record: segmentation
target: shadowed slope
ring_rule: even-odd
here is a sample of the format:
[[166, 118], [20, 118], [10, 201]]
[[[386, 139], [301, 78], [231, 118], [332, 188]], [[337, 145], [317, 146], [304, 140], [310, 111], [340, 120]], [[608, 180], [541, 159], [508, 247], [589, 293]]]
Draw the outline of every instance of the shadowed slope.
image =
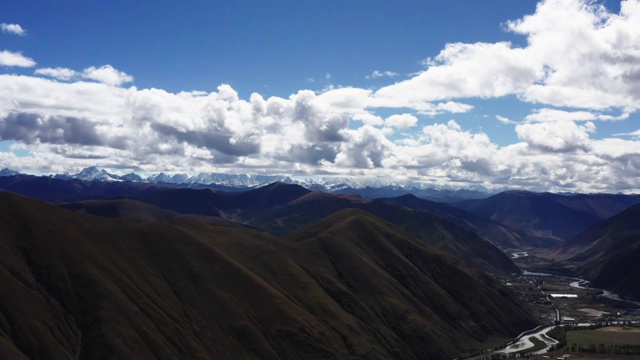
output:
[[205, 223], [218, 224], [233, 226], [242, 226], [241, 224], [233, 223], [222, 218], [218, 217], [198, 215], [188, 215], [160, 208], [140, 201], [128, 199], [116, 199], [112, 200], [88, 200], [71, 203], [58, 204], [59, 207], [74, 211], [103, 217], [124, 219], [128, 219], [152, 221], [167, 221], [176, 222], [187, 221], [190, 219], [197, 219]]
[[592, 214], [566, 206], [543, 194], [533, 193], [525, 191], [506, 191], [486, 199], [466, 201], [456, 205], [464, 209], [499, 222], [521, 233], [540, 240], [541, 245], [555, 245], [554, 242], [565, 240], [599, 222], [600, 218]]
[[317, 192], [303, 196], [285, 206], [268, 211], [259, 216], [248, 224], [277, 235], [282, 235], [305, 227], [331, 214], [344, 209], [353, 208], [361, 209], [385, 220], [406, 231], [419, 240], [444, 250], [458, 257], [470, 265], [479, 269], [494, 273], [508, 273], [519, 272], [517, 266], [501, 251], [495, 246], [475, 234], [439, 217], [426, 212], [413, 210], [379, 201], [373, 201], [352, 195], [335, 195]]
[[206, 189], [168, 189], [147, 194], [138, 198], [138, 200], [166, 209], [185, 214], [192, 214], [208, 216], [218, 216], [241, 222], [249, 220], [266, 210], [286, 204], [310, 192], [301, 186], [281, 183], [273, 183], [263, 187], [242, 192], [228, 192]]
[[634, 205], [626, 210], [594, 226], [588, 230], [566, 241], [553, 252], [557, 258], [583, 263], [578, 267], [581, 273], [591, 279], [594, 286], [612, 290], [626, 296], [631, 296], [635, 298], [640, 298], [640, 260], [640, 221], [640, 205]]
[[328, 292], [332, 293], [342, 307], [361, 318], [371, 319], [369, 326], [381, 327], [386, 339], [395, 336], [429, 358], [439, 358], [459, 346], [470, 348], [497, 335], [496, 329], [514, 326], [525, 328], [532, 322], [528, 316], [505, 317], [502, 308], [513, 314], [526, 314], [525, 308], [513, 299], [512, 294], [489, 276], [476, 270], [471, 270], [449, 255], [432, 249], [389, 223], [361, 210], [347, 209], [334, 214], [307, 228], [289, 235], [284, 239], [297, 243], [299, 249], [315, 254], [310, 261], [303, 265], [310, 273], [321, 274], [318, 280]]
[[[333, 236], [311, 230], [309, 242], [301, 236], [290, 242], [244, 228], [205, 223], [192, 217], [176, 224], [108, 219], [72, 212], [10, 194], [0, 193], [0, 342], [0, 353], [29, 359], [87, 359], [218, 358], [305, 359], [344, 358], [450, 358], [470, 347], [485, 347], [484, 341], [509, 338], [533, 324], [526, 307], [519, 304], [509, 291], [485, 275], [461, 268], [445, 256], [431, 254], [424, 246], [400, 231], [366, 215], [346, 213], [317, 226], [331, 229], [331, 221], [356, 216], [354, 222], [337, 224]], [[379, 296], [384, 302], [369, 302]], [[494, 305], [503, 308], [494, 314]]]
[[16, 193], [25, 196], [46, 201], [75, 201], [87, 199], [98, 198], [102, 199], [132, 196], [139, 196], [146, 193], [156, 191], [165, 187], [161, 185], [147, 183], [115, 182], [85, 181], [76, 179], [68, 180], [64, 180], [47, 177], [40, 177], [29, 175], [16, 175], [10, 176], [0, 177], [0, 189]]
[[589, 213], [603, 219], [608, 218], [618, 213], [635, 204], [640, 203], [640, 195], [608, 194], [578, 194], [564, 195], [545, 193], [543, 195], [555, 201], [571, 208]]
[[517, 232], [510, 228], [495, 221], [455, 207], [451, 205], [436, 202], [419, 198], [413, 195], [405, 195], [400, 197], [379, 199], [384, 202], [417, 210], [425, 211], [436, 215], [444, 219], [452, 222], [468, 230], [474, 231], [488, 241], [497, 246], [504, 249], [517, 249], [530, 247], [538, 244], [531, 244]]

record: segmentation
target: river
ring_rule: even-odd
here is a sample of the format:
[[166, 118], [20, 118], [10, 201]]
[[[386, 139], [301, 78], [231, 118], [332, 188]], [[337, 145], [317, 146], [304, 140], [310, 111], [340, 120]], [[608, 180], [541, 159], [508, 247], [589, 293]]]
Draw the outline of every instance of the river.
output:
[[623, 299], [619, 297], [619, 295], [607, 290], [599, 289], [595, 288], [585, 287], [582, 285], [588, 285], [589, 281], [583, 279], [575, 278], [576, 281], [571, 282], [569, 286], [580, 289], [588, 289], [599, 290], [603, 292], [600, 296], [613, 300], [617, 301], [624, 302], [635, 305], [640, 306], [640, 302], [629, 300]]
[[531, 348], [535, 345], [532, 339], [536, 339], [545, 343], [545, 347], [534, 352], [531, 354], [542, 354], [547, 352], [550, 348], [552, 346], [559, 342], [546, 334], [558, 325], [544, 325], [534, 329], [523, 333], [515, 339], [504, 348], [494, 353], [500, 354], [510, 354], [522, 351]]

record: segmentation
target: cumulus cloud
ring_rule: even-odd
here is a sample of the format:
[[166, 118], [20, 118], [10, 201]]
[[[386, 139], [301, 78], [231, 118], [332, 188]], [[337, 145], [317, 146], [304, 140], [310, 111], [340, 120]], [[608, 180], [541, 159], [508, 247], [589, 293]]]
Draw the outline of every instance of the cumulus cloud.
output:
[[59, 67], [55, 68], [40, 68], [35, 70], [34, 74], [46, 76], [54, 78], [60, 80], [67, 81], [72, 79], [77, 76], [76, 71], [66, 68]]
[[2, 50], [4, 51], [0, 51], [0, 66], [17, 67], [32, 67], [36, 65], [36, 62], [32, 59], [25, 56], [18, 52], [13, 52], [6, 50]]
[[[77, 71], [65, 68], [39, 68], [34, 73], [39, 76], [0, 75], [0, 139], [14, 143], [11, 148], [29, 152], [22, 158], [10, 152], [0, 152], [2, 166], [41, 172], [61, 172], [98, 163], [102, 166], [147, 171], [203, 171], [332, 174], [386, 178], [398, 177], [436, 185], [506, 187], [556, 191], [640, 191], [640, 135], [637, 130], [616, 135], [620, 138], [594, 139], [595, 121], [627, 120], [640, 106], [640, 72], [638, 66], [640, 0], [622, 1], [620, 14], [612, 14], [594, 2], [583, 0], [546, 0], [539, 3], [535, 13], [505, 24], [506, 30], [527, 38], [524, 47], [507, 43], [448, 43], [440, 53], [427, 61], [428, 69], [410, 78], [376, 91], [351, 87], [330, 88], [319, 92], [300, 90], [287, 97], [265, 97], [255, 93], [244, 99], [229, 85], [221, 85], [215, 91], [174, 93], [160, 89], [123, 88], [133, 77], [108, 65]], [[536, 103], [538, 108], [519, 120], [495, 115], [500, 123], [513, 124], [517, 143], [499, 146], [485, 132], [463, 129], [459, 122], [415, 117], [468, 113], [480, 102], [457, 100], [467, 98], [492, 98], [504, 96]], [[23, 57], [22, 63], [35, 67], [35, 61]], [[392, 75], [379, 71], [368, 76]]]
[[352, 120], [360, 121], [366, 125], [375, 126], [379, 126], [384, 124], [384, 120], [379, 116], [369, 113], [359, 113], [352, 116]]
[[[588, 136], [596, 130], [593, 122], [557, 121], [532, 121], [519, 124], [514, 128], [522, 143], [499, 147], [484, 133], [465, 130], [455, 121], [424, 125], [416, 134], [394, 135], [395, 140], [390, 140], [391, 131], [387, 126], [402, 128], [418, 126], [417, 118], [410, 114], [393, 115], [383, 119], [374, 113], [359, 110], [360, 106], [341, 104], [335, 94], [352, 95], [358, 105], [365, 96], [351, 89], [325, 96], [309, 91], [301, 91], [286, 98], [266, 97], [253, 93], [248, 100], [241, 99], [233, 88], [224, 84], [211, 93], [195, 92], [172, 93], [158, 89], [125, 89], [105, 84], [79, 81], [69, 83], [28, 76], [0, 75], [0, 139], [14, 142], [30, 153], [21, 159], [3, 152], [0, 157], [5, 166], [42, 171], [64, 171], [98, 163], [115, 168], [126, 167], [140, 171], [229, 171], [321, 174], [328, 173], [391, 178], [398, 174], [404, 178], [439, 185], [481, 185], [487, 187], [505, 186], [547, 190], [606, 191], [607, 181], [618, 189], [631, 189], [639, 185], [640, 170], [635, 167], [640, 149], [637, 141], [618, 139], [593, 140]], [[361, 125], [349, 125], [350, 119]]]
[[414, 115], [408, 114], [401, 114], [397, 115], [393, 115], [389, 117], [385, 120], [385, 124], [390, 127], [401, 129], [407, 129], [416, 125], [418, 120]]
[[123, 84], [133, 82], [133, 77], [125, 73], [114, 68], [110, 65], [104, 65], [98, 68], [92, 66], [84, 70], [82, 74], [84, 78], [96, 81], [102, 83], [115, 86], [119, 86]]
[[588, 134], [595, 132], [596, 128], [592, 122], [588, 122], [584, 125], [578, 125], [574, 122], [566, 121], [565, 122], [547, 123], [529, 123], [517, 125], [515, 129], [518, 137], [534, 148], [545, 151], [556, 152], [567, 152], [579, 150], [587, 151], [590, 143]]
[[26, 35], [26, 30], [25, 30], [18, 24], [11, 24], [1, 23], [0, 25], [0, 29], [1, 29], [3, 33], [7, 33], [14, 34], [19, 36], [23, 36]]
[[44, 143], [63, 144], [98, 145], [104, 145], [103, 140], [97, 133], [95, 123], [82, 119], [70, 117], [63, 117], [53, 116], [43, 117], [37, 114], [29, 113], [13, 113], [0, 120], [0, 139], [5, 140], [14, 140], [29, 144], [40, 142]]
[[529, 84], [537, 80], [541, 74], [539, 69], [527, 59], [527, 55], [522, 49], [514, 48], [508, 43], [503, 42], [494, 44], [486, 43], [467, 44], [459, 43], [447, 44], [444, 50], [430, 62], [430, 67], [425, 71], [410, 79], [379, 89], [373, 97], [390, 102], [401, 99], [404, 104], [414, 104], [458, 98], [481, 97], [500, 97], [523, 90]]
[[422, 115], [433, 116], [445, 113], [457, 114], [469, 112], [474, 109], [474, 106], [467, 104], [457, 102], [449, 101], [445, 103], [429, 104], [421, 108], [419, 112]]
[[535, 13], [505, 24], [506, 30], [526, 37], [528, 43], [523, 47], [516, 47], [507, 42], [489, 43], [450, 43], [435, 57], [427, 60], [428, 68], [412, 78], [378, 90], [374, 95], [379, 101], [402, 106], [419, 105], [429, 102], [450, 99], [477, 97], [490, 98], [515, 95], [526, 101], [556, 106], [593, 109], [640, 107], [640, 21], [640, 0], [622, 0], [620, 14], [609, 13], [603, 6], [587, 0], [544, 0], [538, 4]]
[[347, 130], [348, 141], [342, 143], [340, 151], [335, 158], [335, 164], [341, 167], [354, 168], [370, 168], [381, 167], [383, 162], [388, 156], [388, 152], [393, 147], [381, 129], [366, 125], [355, 130]]

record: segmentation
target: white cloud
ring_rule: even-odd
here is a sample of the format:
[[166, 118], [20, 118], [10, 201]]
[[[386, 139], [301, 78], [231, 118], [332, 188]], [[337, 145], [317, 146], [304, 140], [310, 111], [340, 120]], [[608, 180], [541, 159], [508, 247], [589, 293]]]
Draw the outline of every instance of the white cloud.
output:
[[450, 101], [444, 103], [430, 104], [423, 106], [419, 112], [422, 115], [433, 116], [445, 113], [457, 114], [470, 112], [474, 107], [474, 106], [467, 104]]
[[[221, 85], [214, 91], [173, 93], [160, 89], [120, 88], [134, 78], [108, 65], [77, 72], [64, 68], [38, 68], [34, 74], [53, 78], [0, 74], [0, 139], [14, 142], [14, 146], [30, 153], [24, 158], [0, 151], [0, 163], [21, 170], [60, 172], [91, 165], [147, 171], [204, 171], [328, 174], [412, 179], [437, 185], [505, 187], [553, 191], [640, 191], [640, 131], [615, 134], [631, 138], [592, 139], [596, 121], [626, 120], [640, 107], [640, 30], [640, 0], [623, 0], [620, 14], [611, 14], [590, 0], [544, 0], [533, 14], [507, 24], [507, 30], [527, 37], [523, 48], [506, 42], [447, 45], [420, 74], [375, 92], [354, 87], [330, 88], [319, 93], [303, 89], [287, 97], [264, 97], [256, 92], [245, 100], [229, 85]], [[539, 108], [517, 122], [500, 115], [494, 117], [502, 123], [517, 124], [513, 129], [520, 140], [514, 144], [499, 147], [486, 133], [463, 129], [458, 122], [419, 124], [416, 114], [428, 116], [471, 112], [475, 107], [455, 99], [509, 96], [536, 103]], [[34, 60], [6, 51], [0, 53], [0, 64], [7, 66], [35, 66]], [[2, 58], [6, 53], [22, 58], [22, 65], [7, 65]]]
[[73, 70], [66, 68], [58, 67], [56, 68], [42, 68], [36, 69], [34, 73], [37, 75], [42, 75], [50, 77], [61, 80], [67, 81], [77, 76], [77, 73]]
[[505, 117], [500, 115], [496, 115], [496, 119], [502, 123], [505, 124], [516, 124], [518, 123]]
[[526, 101], [556, 106], [603, 110], [611, 108], [640, 107], [640, 29], [640, 0], [622, 0], [620, 14], [609, 13], [604, 7], [588, 0], [545, 0], [539, 3], [534, 14], [507, 23], [506, 30], [527, 37], [527, 46], [515, 47], [508, 42], [488, 43], [450, 43], [434, 58], [427, 61], [428, 68], [413, 78], [380, 89], [373, 95], [379, 102], [398, 107], [421, 106], [428, 102], [452, 99], [477, 97], [488, 98], [516, 95]]
[[534, 112], [526, 117], [525, 120], [531, 122], [544, 122], [567, 121], [589, 121], [596, 120], [597, 116], [593, 113], [585, 111], [581, 111], [571, 112], [560, 110], [545, 108], [542, 109], [534, 110]]
[[612, 134], [615, 136], [625, 136], [636, 137], [640, 137], [640, 130], [636, 130], [636, 131], [625, 133], [620, 133]]
[[318, 95], [316, 99], [317, 102], [322, 104], [327, 107], [338, 111], [352, 113], [359, 113], [364, 111], [368, 104], [368, 99], [372, 91], [358, 88], [346, 87], [342, 88], [330, 89]]
[[0, 25], [0, 29], [1, 29], [3, 33], [9, 33], [14, 34], [19, 36], [23, 36], [26, 35], [26, 31], [18, 24], [11, 24], [1, 23]]
[[25, 56], [18, 52], [13, 52], [6, 50], [2, 50], [4, 51], [0, 51], [0, 66], [17, 67], [32, 67], [36, 65], [36, 62], [32, 59]]
[[[418, 133], [395, 133], [393, 142], [389, 138], [393, 132], [388, 128], [375, 128], [386, 124], [378, 115], [359, 110], [366, 93], [347, 88], [317, 95], [310, 91], [301, 91], [286, 98], [275, 97], [265, 98], [255, 93], [247, 100], [240, 99], [235, 90], [224, 84], [212, 93], [193, 92], [173, 93], [158, 89], [126, 89], [99, 83], [79, 81], [68, 83], [30, 76], [0, 75], [0, 138], [14, 142], [30, 153], [26, 158], [0, 152], [0, 160], [7, 166], [22, 170], [59, 172], [97, 164], [114, 168], [126, 167], [140, 171], [213, 171], [320, 174], [326, 173], [393, 178], [400, 173], [404, 178], [439, 185], [482, 185], [488, 188], [503, 187], [558, 191], [629, 191], [640, 188], [640, 142], [619, 139], [592, 140], [588, 137], [596, 128], [590, 121], [579, 125], [572, 121], [522, 123], [514, 129], [523, 142], [503, 147], [494, 144], [487, 134], [465, 130], [455, 121], [423, 126]], [[386, 125], [400, 127], [417, 126], [417, 119], [411, 113], [387, 117]], [[352, 99], [343, 103], [337, 100], [343, 95]], [[349, 118], [364, 124], [349, 126]]]
[[385, 121], [385, 124], [390, 127], [402, 129], [407, 129], [416, 125], [417, 125], [418, 119], [414, 116], [410, 114], [399, 114], [388, 117]]
[[369, 113], [359, 113], [352, 116], [353, 121], [354, 120], [363, 122], [366, 125], [375, 126], [379, 126], [384, 124], [384, 120], [379, 116]]
[[539, 123], [529, 123], [517, 125], [515, 129], [519, 138], [523, 140], [532, 147], [545, 151], [556, 152], [567, 152], [579, 150], [588, 151], [590, 142], [588, 133], [592, 133], [596, 131], [594, 123], [588, 122], [584, 126], [577, 125], [575, 122], [569, 121], [551, 123], [547, 122]]
[[106, 84], [115, 86], [119, 86], [125, 83], [133, 82], [133, 77], [125, 73], [114, 68], [110, 65], [103, 65], [102, 67], [98, 68], [92, 66], [84, 70], [82, 74], [84, 78], [100, 82]]
[[397, 73], [390, 71], [383, 71], [375, 70], [369, 75], [365, 76], [366, 79], [374, 79], [382, 77], [394, 77], [398, 75]]
[[377, 99], [391, 101], [400, 99], [405, 104], [414, 104], [458, 98], [479, 97], [498, 97], [522, 91], [529, 84], [535, 81], [540, 75], [536, 66], [529, 61], [522, 49], [512, 48], [511, 44], [502, 42], [494, 44], [484, 43], [469, 44], [455, 43], [446, 45], [427, 70], [412, 78], [380, 89], [373, 95]]
[[341, 167], [352, 168], [374, 168], [381, 167], [384, 160], [389, 156], [388, 153], [393, 146], [390, 141], [386, 138], [385, 133], [380, 129], [372, 127], [368, 125], [364, 125], [356, 130], [346, 130], [348, 140], [341, 144], [340, 152], [335, 156], [335, 164]]
[[581, 111], [568, 111], [546, 108], [533, 110], [532, 114], [526, 116], [525, 119], [528, 122], [548, 122], [571, 121], [592, 121], [596, 120], [607, 121], [618, 121], [627, 119], [634, 110], [632, 109], [625, 109], [625, 111], [618, 116], [606, 115], [597, 112]]

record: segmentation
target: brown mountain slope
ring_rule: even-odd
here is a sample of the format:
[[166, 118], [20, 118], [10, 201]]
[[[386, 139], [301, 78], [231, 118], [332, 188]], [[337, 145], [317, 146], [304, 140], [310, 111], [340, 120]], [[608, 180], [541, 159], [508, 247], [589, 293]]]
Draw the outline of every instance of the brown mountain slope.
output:
[[[103, 217], [126, 219], [131, 219], [153, 221], [178, 221], [185, 220], [189, 218], [196, 218], [202, 222], [220, 224], [226, 224], [231, 225], [231, 222], [220, 217], [197, 215], [188, 215], [160, 208], [140, 201], [129, 199], [114, 199], [100, 200], [87, 200], [69, 203], [57, 204], [61, 208]], [[238, 227], [243, 225], [236, 224]]]
[[516, 249], [529, 248], [538, 244], [527, 242], [528, 239], [520, 234], [504, 225], [492, 220], [453, 206], [448, 204], [436, 202], [419, 198], [413, 195], [409, 194], [401, 197], [377, 199], [383, 202], [431, 213], [456, 224], [461, 227], [474, 232], [501, 249]]
[[465, 201], [457, 204], [458, 207], [501, 223], [513, 229], [526, 236], [530, 237], [530, 241], [537, 239], [538, 245], [544, 247], [556, 246], [559, 241], [563, 241], [598, 223], [602, 219], [588, 212], [565, 205], [559, 202], [555, 198], [543, 193], [536, 193], [525, 191], [506, 191], [485, 199]]
[[640, 216], [640, 205], [636, 204], [616, 215], [609, 218], [568, 240], [556, 248], [553, 255], [559, 259], [572, 261], [579, 264], [577, 269], [581, 275], [590, 279], [593, 286], [608, 289], [625, 296], [640, 299], [640, 261], [640, 224], [638, 220]]
[[351, 208], [358, 208], [385, 220], [402, 229], [427, 244], [440, 248], [463, 260], [466, 264], [490, 273], [513, 273], [521, 270], [497, 247], [479, 236], [475, 233], [459, 226], [455, 223], [424, 211], [414, 210], [376, 200], [372, 201], [355, 195], [338, 195], [318, 193], [311, 193], [293, 201], [286, 205], [265, 211], [248, 224], [276, 235], [282, 235], [304, 228], [325, 217], [338, 211]]
[[[531, 320], [523, 314], [527, 312], [508, 290], [496, 284], [493, 278], [482, 272], [468, 268], [450, 255], [427, 246], [410, 235], [387, 222], [362, 210], [348, 209], [334, 214], [307, 228], [289, 235], [285, 239], [298, 244], [298, 249], [314, 255], [302, 266], [314, 275], [326, 290], [335, 294], [334, 298], [346, 309], [362, 318], [371, 319], [368, 324], [386, 330], [386, 339], [396, 337], [429, 358], [441, 358], [455, 352], [458, 347], [471, 348], [496, 336], [508, 335], [496, 329], [526, 328]], [[502, 312], [507, 308], [509, 313], [522, 315], [509, 318]]]
[[526, 308], [514, 300], [510, 292], [488, 277], [461, 267], [443, 255], [435, 254], [401, 231], [367, 215], [350, 213], [338, 214], [337, 219], [354, 219], [333, 226], [331, 218], [317, 226], [333, 230], [333, 235], [310, 229], [311, 240], [284, 241], [252, 230], [190, 219], [175, 224], [102, 218], [73, 212], [10, 194], [0, 194], [0, 358], [61, 359], [160, 359], [260, 358], [264, 359], [387, 358], [450, 358], [471, 347], [487, 346], [497, 339], [505, 339], [534, 324]]

